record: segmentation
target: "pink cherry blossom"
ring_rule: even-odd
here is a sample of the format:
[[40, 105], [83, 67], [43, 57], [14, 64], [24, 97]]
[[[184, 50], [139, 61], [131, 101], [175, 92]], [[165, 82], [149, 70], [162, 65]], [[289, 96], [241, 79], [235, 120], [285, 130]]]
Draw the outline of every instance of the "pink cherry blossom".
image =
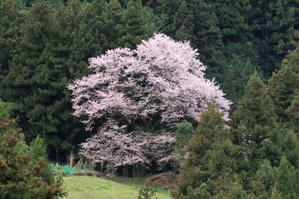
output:
[[[224, 119], [228, 121], [228, 113], [231, 102], [225, 98], [223, 93], [215, 82], [204, 78], [204, 72], [206, 68], [198, 58], [199, 53], [186, 42], [177, 42], [162, 34], [155, 34], [152, 38], [139, 44], [135, 50], [120, 48], [109, 50], [103, 55], [89, 59], [89, 67], [93, 69], [93, 73], [73, 82], [69, 87], [73, 96], [72, 100], [75, 116], [82, 118], [87, 130], [99, 132], [82, 144], [82, 155], [94, 159], [99, 162], [107, 160], [113, 167], [136, 164], [150, 164], [145, 148], [158, 151], [173, 142], [174, 137], [169, 134], [165, 135], [154, 135], [155, 131], [163, 129], [172, 129], [176, 123], [186, 119], [198, 122], [200, 113], [207, 108], [210, 103], [216, 103], [220, 111], [224, 112]], [[161, 157], [154, 159], [163, 162], [169, 159], [169, 154], [163, 152]], [[146, 129], [150, 125], [150, 130]]]

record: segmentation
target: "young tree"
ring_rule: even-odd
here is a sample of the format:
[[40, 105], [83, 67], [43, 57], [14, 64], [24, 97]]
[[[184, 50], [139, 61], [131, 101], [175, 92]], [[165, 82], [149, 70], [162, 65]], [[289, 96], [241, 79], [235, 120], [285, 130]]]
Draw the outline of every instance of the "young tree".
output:
[[[16, 126], [16, 121], [4, 117], [0, 116], [0, 174], [1, 172], [0, 181], [0, 198], [18, 199], [20, 198], [25, 199], [38, 198], [45, 199], [43, 198], [52, 199], [59, 198], [65, 195], [61, 187], [62, 181], [54, 176], [54, 173], [47, 161], [46, 155], [45, 146], [40, 138], [35, 139], [29, 148], [24, 141], [24, 136], [20, 130]], [[1, 110], [6, 110], [5, 117], [9, 116], [8, 109], [1, 102], [0, 107]]]
[[98, 143], [103, 141], [101, 135], [110, 133], [114, 136], [135, 131], [148, 132], [154, 133], [167, 131], [173, 128], [174, 124], [181, 121], [186, 118], [196, 122], [199, 118], [198, 116], [201, 111], [206, 109], [210, 103], [216, 103], [221, 111], [224, 112], [224, 119], [227, 119], [227, 111], [229, 110], [230, 102], [224, 98], [224, 94], [215, 83], [204, 78], [204, 74], [205, 66], [196, 58], [198, 54], [196, 50], [192, 49], [189, 43], [176, 42], [165, 35], [158, 34], [147, 41], [144, 41], [138, 45], [136, 50], [131, 50], [127, 48], [119, 48], [114, 50], [110, 50], [105, 54], [95, 58], [90, 58], [90, 68], [95, 69], [94, 73], [76, 81], [68, 87], [72, 92], [73, 100], [74, 115], [81, 118], [86, 125], [86, 129], [96, 131], [99, 135]]

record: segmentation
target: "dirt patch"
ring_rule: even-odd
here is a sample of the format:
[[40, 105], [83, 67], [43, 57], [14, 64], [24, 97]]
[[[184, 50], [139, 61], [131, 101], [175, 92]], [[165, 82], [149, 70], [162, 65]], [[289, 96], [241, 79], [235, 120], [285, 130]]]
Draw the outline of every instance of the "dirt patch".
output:
[[169, 190], [173, 190], [177, 187], [176, 186], [178, 179], [178, 175], [173, 172], [165, 172], [167, 173], [162, 173], [145, 179], [144, 182], [146, 185], [153, 186], [159, 186], [164, 188], [165, 189]]

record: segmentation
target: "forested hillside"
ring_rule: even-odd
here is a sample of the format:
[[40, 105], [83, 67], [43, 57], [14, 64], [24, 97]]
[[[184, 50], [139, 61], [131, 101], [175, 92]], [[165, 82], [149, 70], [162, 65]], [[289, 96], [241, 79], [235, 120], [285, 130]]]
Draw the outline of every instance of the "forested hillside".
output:
[[[97, 156], [99, 161], [114, 160], [111, 164], [121, 166], [119, 173], [127, 173], [126, 165], [144, 163], [147, 171], [182, 170], [175, 198], [275, 198], [292, 199], [298, 198], [299, 160], [299, 140], [299, 0], [105, 0], [0, 0], [0, 100], [8, 104], [19, 128], [23, 131], [27, 144], [39, 136], [43, 138], [47, 146], [47, 153], [51, 161], [66, 162], [71, 152], [91, 157]], [[132, 160], [122, 159], [127, 152], [117, 150], [122, 147], [139, 157]], [[97, 154], [96, 148], [106, 148], [107, 154]], [[158, 156], [152, 152], [163, 150]], [[185, 164], [177, 164], [178, 160], [184, 160]], [[110, 140], [111, 144], [104, 142], [100, 140]], [[149, 147], [140, 153], [144, 146]], [[150, 145], [144, 143], [145, 137]], [[149, 159], [155, 159], [154, 165]]]

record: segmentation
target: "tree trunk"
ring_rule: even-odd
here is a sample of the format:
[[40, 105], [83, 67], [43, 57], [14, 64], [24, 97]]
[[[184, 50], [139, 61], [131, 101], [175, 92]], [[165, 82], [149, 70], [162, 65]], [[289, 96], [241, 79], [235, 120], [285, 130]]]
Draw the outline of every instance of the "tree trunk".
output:
[[69, 156], [69, 165], [72, 169], [73, 165], [74, 159], [74, 153], [72, 149]]

